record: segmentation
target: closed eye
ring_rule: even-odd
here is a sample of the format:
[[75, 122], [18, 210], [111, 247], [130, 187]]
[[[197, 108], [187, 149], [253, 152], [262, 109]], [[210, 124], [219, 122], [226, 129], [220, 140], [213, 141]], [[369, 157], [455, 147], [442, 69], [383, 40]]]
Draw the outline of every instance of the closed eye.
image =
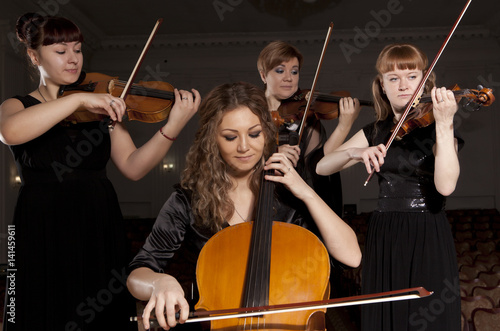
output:
[[261, 135], [262, 131], [259, 131], [255, 133], [250, 133], [249, 135], [250, 137], [255, 139], [256, 138], [257, 138]]

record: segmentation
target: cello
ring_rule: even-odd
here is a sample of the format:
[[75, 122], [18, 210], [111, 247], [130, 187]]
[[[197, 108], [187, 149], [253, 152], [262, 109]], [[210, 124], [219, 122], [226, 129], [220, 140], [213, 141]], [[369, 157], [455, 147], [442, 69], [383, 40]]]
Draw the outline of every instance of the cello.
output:
[[[227, 308], [247, 308], [283, 304], [294, 302], [324, 300], [329, 297], [329, 255], [322, 243], [313, 233], [297, 225], [272, 221], [271, 216], [274, 191], [274, 183], [265, 180], [263, 174], [256, 218], [254, 222], [247, 222], [228, 227], [214, 235], [205, 245], [200, 253], [196, 271], [200, 297], [196, 309], [209, 311]], [[258, 329], [281, 330], [325, 330], [324, 308], [319, 308], [287, 313], [215, 320], [211, 321], [211, 330], [251, 330]], [[217, 270], [217, 277], [213, 277], [213, 270]]]

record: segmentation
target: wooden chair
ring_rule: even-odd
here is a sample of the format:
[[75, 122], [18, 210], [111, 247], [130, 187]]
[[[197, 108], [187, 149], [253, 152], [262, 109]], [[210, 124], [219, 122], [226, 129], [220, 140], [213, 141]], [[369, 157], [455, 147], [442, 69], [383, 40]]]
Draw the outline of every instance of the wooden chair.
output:
[[486, 230], [490, 228], [490, 223], [487, 221], [479, 222], [475, 221], [477, 222], [474, 222], [474, 229], [477, 230]]
[[480, 241], [476, 242], [476, 249], [482, 253], [483, 255], [487, 255], [495, 251], [496, 249], [496, 245], [494, 241], [492, 240], [488, 240], [484, 241]]
[[459, 242], [466, 240], [466, 239], [473, 238], [473, 232], [470, 230], [465, 230], [461, 231], [456, 231], [455, 234], [455, 239]]
[[494, 236], [494, 232], [491, 230], [478, 230], [474, 232], [477, 239], [483, 240], [492, 239]]
[[464, 280], [472, 280], [476, 278], [477, 278], [478, 274], [483, 271], [488, 271], [483, 265], [479, 266], [473, 265], [462, 265], [459, 270], [459, 279]]
[[469, 331], [469, 324], [466, 319], [464, 314], [462, 312], [461, 315], [461, 331]]
[[476, 279], [470, 280], [460, 280], [459, 283], [460, 288], [464, 289], [467, 294], [467, 296], [471, 296], [472, 295], [472, 291], [474, 287], [482, 286], [483, 287], [487, 287], [486, 283], [484, 281], [477, 278]]
[[488, 287], [495, 287], [499, 285], [500, 285], [500, 272], [492, 272], [486, 271], [488, 272], [479, 272], [477, 276], [478, 279], [482, 280], [486, 283]]
[[469, 242], [465, 241], [460, 241], [462, 242], [455, 242], [455, 246], [457, 254], [458, 255], [462, 255], [462, 254], [471, 250], [471, 246]]
[[472, 324], [472, 313], [474, 309], [479, 308], [486, 308], [490, 309], [496, 307], [492, 299], [488, 297], [482, 296], [471, 296], [469, 297], [461, 297], [461, 311], [464, 315], [467, 322]]
[[470, 222], [466, 223], [456, 223], [455, 226], [455, 230], [458, 231], [462, 231], [471, 230], [472, 228], [472, 223]]
[[481, 255], [476, 255], [474, 259], [474, 263], [478, 263], [486, 265], [489, 268], [496, 264], [500, 264], [500, 256], [495, 252], [493, 252], [487, 255], [479, 254]]
[[472, 313], [472, 324], [475, 331], [490, 330], [499, 330], [500, 326], [500, 308], [489, 308], [491, 309], [483, 308], [476, 308]]
[[495, 308], [500, 308], [499, 304], [500, 302], [500, 286], [491, 287], [487, 287], [477, 286], [472, 289], [471, 295], [474, 296], [487, 296], [491, 298], [495, 304]]
[[467, 254], [462, 254], [458, 256], [457, 257], [457, 263], [459, 268], [464, 265], [472, 265], [474, 262], [474, 257], [471, 256]]

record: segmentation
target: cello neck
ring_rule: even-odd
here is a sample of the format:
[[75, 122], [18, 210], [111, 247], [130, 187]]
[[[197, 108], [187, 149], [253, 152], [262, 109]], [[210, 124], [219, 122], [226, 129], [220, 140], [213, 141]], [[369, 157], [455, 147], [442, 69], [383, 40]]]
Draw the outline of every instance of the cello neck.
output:
[[243, 307], [255, 307], [269, 304], [269, 292], [271, 260], [272, 225], [271, 214], [273, 202], [274, 188], [274, 183], [270, 181], [265, 180], [264, 175], [273, 173], [272, 170], [263, 171], [256, 218], [253, 223], [249, 254], [243, 301]]

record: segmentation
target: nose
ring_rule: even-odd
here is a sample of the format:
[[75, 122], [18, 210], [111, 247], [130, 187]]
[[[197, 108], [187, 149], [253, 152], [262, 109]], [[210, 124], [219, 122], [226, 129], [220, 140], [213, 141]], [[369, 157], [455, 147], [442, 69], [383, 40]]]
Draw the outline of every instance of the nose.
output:
[[291, 81], [292, 79], [292, 74], [289, 72], [285, 72], [283, 78], [284, 81]]
[[68, 61], [68, 62], [73, 63], [78, 63], [79, 61], [78, 54], [75, 53], [77, 52], [71, 51], [70, 54]]
[[247, 152], [249, 148], [248, 145], [248, 141], [246, 137], [244, 135], [239, 141], [237, 148], [237, 151], [241, 153], [243, 153]]
[[404, 91], [404, 90], [408, 89], [408, 85], [406, 79], [400, 79], [399, 84], [399, 89], [400, 91]]

